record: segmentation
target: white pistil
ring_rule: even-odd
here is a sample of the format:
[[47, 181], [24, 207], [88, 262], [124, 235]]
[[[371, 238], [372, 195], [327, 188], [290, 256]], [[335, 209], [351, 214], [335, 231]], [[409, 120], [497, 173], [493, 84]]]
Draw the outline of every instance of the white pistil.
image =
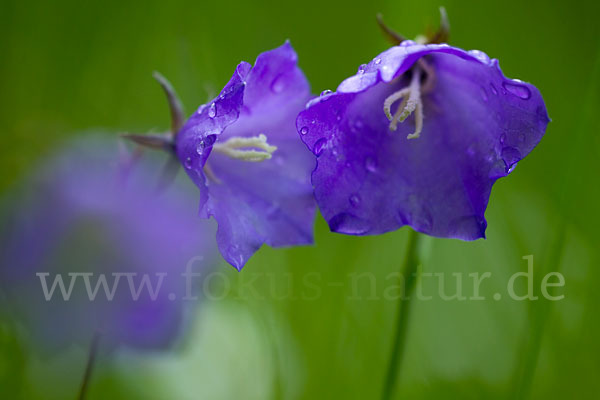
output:
[[213, 150], [228, 156], [234, 159], [251, 162], [260, 162], [271, 158], [273, 153], [277, 148], [276, 146], [268, 145], [267, 138], [263, 133], [257, 136], [247, 137], [233, 137], [222, 143], [217, 143], [213, 144]]
[[[421, 79], [422, 71], [418, 65], [413, 68], [411, 81], [409, 86], [393, 93], [384, 100], [384, 111], [390, 123], [388, 128], [394, 132], [397, 128], [398, 123], [402, 123], [409, 116], [414, 112], [415, 118], [415, 132], [407, 136], [408, 139], [419, 138], [423, 125], [423, 108], [421, 98]], [[402, 98], [402, 101], [393, 116], [391, 110], [392, 105]]]

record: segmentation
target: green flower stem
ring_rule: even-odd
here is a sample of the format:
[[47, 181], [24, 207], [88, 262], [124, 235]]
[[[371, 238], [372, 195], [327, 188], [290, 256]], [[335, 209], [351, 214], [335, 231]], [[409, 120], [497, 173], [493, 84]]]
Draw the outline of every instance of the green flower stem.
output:
[[91, 343], [87, 362], [78, 397], [78, 400], [84, 400], [86, 397], [88, 389], [96, 359], [98, 349], [99, 339], [99, 335], [95, 334], [92, 339]]
[[419, 234], [411, 229], [409, 233], [408, 243], [402, 272], [404, 279], [404, 290], [398, 301], [398, 311], [396, 317], [391, 353], [384, 384], [381, 400], [390, 400], [394, 393], [397, 380], [401, 371], [402, 362], [406, 345], [406, 340], [408, 324], [410, 315], [410, 298], [414, 290], [417, 279], [416, 274], [418, 266], [418, 250]]

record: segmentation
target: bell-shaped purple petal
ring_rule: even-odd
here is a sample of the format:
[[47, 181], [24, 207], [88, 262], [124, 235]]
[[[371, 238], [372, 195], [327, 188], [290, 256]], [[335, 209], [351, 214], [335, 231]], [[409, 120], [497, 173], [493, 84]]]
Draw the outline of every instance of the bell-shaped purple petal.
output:
[[[315, 206], [309, 175], [314, 166], [314, 158], [298, 138], [295, 126], [295, 118], [310, 96], [309, 84], [297, 64], [297, 55], [288, 42], [278, 48], [259, 55], [253, 67], [246, 63], [240, 64], [231, 80], [218, 97], [198, 110], [187, 122], [177, 136], [176, 148], [178, 157], [200, 190], [200, 215], [205, 218], [212, 216], [218, 221], [217, 241], [223, 258], [240, 270], [249, 258], [264, 243], [274, 247], [307, 244], [312, 243]], [[265, 134], [269, 145], [277, 147], [271, 158], [260, 162], [242, 161], [214, 151], [213, 145], [237, 137], [254, 137]]]
[[[357, 74], [341, 83], [336, 93], [326, 95], [310, 103], [297, 119], [297, 129], [303, 141], [317, 157], [317, 166], [312, 175], [317, 202], [331, 229], [336, 232], [359, 235], [384, 233], [408, 224], [419, 232], [434, 236], [472, 240], [485, 237], [486, 221], [484, 217], [492, 186], [498, 178], [508, 175], [519, 161], [536, 146], [544, 134], [549, 119], [540, 93], [533, 85], [504, 77], [496, 60], [491, 60], [481, 51], [466, 51], [446, 45], [421, 45], [406, 41], [381, 54], [368, 64], [360, 67]], [[421, 58], [434, 70], [434, 87], [422, 96], [424, 123], [419, 139], [406, 139], [415, 129], [415, 115], [410, 116], [393, 131], [383, 108], [385, 98], [409, 85], [409, 70]]]
[[166, 347], [178, 337], [184, 324], [184, 302], [195, 298], [190, 286], [198, 283], [182, 275], [188, 272], [201, 273], [218, 259], [213, 236], [215, 230], [211, 223], [194, 221], [193, 203], [189, 203], [189, 190], [181, 187], [189, 181], [176, 183], [163, 193], [156, 192], [160, 174], [149, 162], [119, 159], [116, 146], [110, 145], [104, 140], [86, 140], [69, 148], [54, 160], [44, 164], [15, 199], [6, 202], [11, 205], [7, 224], [2, 228], [0, 288], [6, 295], [8, 311], [28, 328], [35, 343], [45, 350], [61, 349], [73, 343], [88, 344], [93, 336], [100, 335], [101, 343], [110, 347], [123, 345], [140, 349]]

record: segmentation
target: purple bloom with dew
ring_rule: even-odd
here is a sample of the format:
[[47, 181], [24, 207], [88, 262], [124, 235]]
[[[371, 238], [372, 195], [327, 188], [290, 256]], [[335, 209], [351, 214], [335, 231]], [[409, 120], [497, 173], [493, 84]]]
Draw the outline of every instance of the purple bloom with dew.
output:
[[370, 63], [360, 66], [357, 73], [342, 82], [335, 93], [325, 93], [318, 99], [312, 100], [297, 118], [297, 129], [302, 140], [317, 158], [317, 166], [312, 175], [316, 200], [332, 231], [356, 235], [381, 234], [406, 225], [431, 236], [472, 240], [484, 237], [487, 224], [484, 215], [493, 185], [498, 178], [506, 176], [541, 140], [549, 120], [541, 94], [532, 84], [504, 77], [497, 60], [478, 50], [467, 51], [441, 43], [447, 40], [447, 21], [443, 14], [442, 29], [432, 38], [418, 42], [406, 40], [383, 25], [384, 31], [399, 44], [376, 56]]
[[29, 180], [17, 204], [7, 200], [11, 206], [7, 224], [3, 227], [1, 247], [0, 288], [5, 295], [5, 306], [15, 319], [26, 327], [34, 343], [45, 350], [62, 349], [74, 343], [87, 344], [94, 337], [98, 337], [103, 345], [110, 347], [125, 346], [140, 349], [164, 349], [178, 337], [186, 320], [184, 300], [193, 298], [192, 280], [184, 278], [188, 272], [201, 273], [217, 260], [213, 223], [194, 221], [188, 191], [177, 185], [158, 195], [156, 188], [157, 177], [147, 161], [116, 157], [116, 147], [97, 139], [76, 144], [40, 169], [42, 173]]
[[240, 271], [251, 256], [265, 243], [274, 247], [309, 244], [313, 242], [314, 213], [316, 208], [309, 175], [314, 165], [314, 159], [298, 138], [295, 126], [296, 117], [310, 97], [309, 85], [303, 73], [297, 65], [297, 55], [287, 41], [282, 46], [258, 55], [254, 67], [244, 61], [238, 65], [231, 79], [216, 98], [201, 107], [184, 123], [179, 103], [170, 86], [163, 78], [159, 78], [168, 95], [174, 117], [171, 138], [134, 135], [127, 136], [139, 144], [171, 149], [200, 191], [200, 216], [204, 218], [214, 217], [218, 223], [217, 242], [222, 255], [232, 265]]

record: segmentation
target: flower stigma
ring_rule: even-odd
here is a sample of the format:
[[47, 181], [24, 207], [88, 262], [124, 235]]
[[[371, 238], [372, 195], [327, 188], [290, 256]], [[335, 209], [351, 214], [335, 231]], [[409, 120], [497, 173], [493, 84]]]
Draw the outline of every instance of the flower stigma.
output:
[[213, 151], [223, 154], [231, 158], [243, 161], [254, 162], [259, 162], [270, 159], [274, 151], [277, 150], [277, 146], [269, 145], [266, 135], [260, 133], [258, 136], [246, 137], [232, 137], [223, 143], [215, 143], [212, 147]]
[[[396, 132], [398, 123], [403, 123], [414, 111], [415, 117], [415, 131], [407, 136], [407, 139], [415, 139], [419, 137], [423, 126], [423, 107], [421, 97], [421, 79], [422, 71], [420, 66], [415, 66], [412, 71], [412, 78], [409, 86], [393, 93], [385, 99], [383, 107], [386, 115], [389, 121], [389, 129]], [[402, 100], [395, 113], [391, 114], [391, 106], [400, 100]]]

